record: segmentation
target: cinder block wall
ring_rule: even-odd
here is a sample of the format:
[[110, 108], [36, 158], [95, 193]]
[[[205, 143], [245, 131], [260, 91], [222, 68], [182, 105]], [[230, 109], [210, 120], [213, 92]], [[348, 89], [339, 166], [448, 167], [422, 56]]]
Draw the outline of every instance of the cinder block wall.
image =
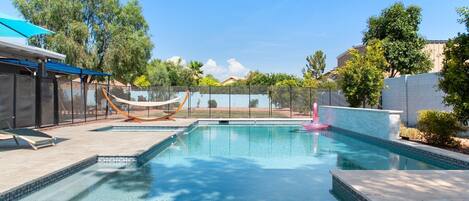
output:
[[429, 109], [443, 111], [451, 111], [452, 107], [448, 107], [443, 104], [443, 97], [444, 93], [438, 89], [439, 73], [427, 73], [423, 74], [402, 76], [397, 78], [391, 78], [385, 79], [385, 87], [382, 92], [382, 105], [384, 110], [402, 110], [401, 121], [409, 126], [416, 126], [417, 122], [417, 112], [420, 110]]

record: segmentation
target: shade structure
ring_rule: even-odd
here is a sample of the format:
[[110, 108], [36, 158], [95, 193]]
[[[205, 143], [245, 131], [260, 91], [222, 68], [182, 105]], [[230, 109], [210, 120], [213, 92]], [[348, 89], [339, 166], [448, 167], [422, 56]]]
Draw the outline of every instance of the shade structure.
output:
[[0, 13], [0, 37], [20, 37], [29, 38], [33, 36], [46, 34], [50, 34], [55, 33], [51, 31], [42, 27], [35, 25], [23, 19], [15, 18], [13, 18], [4, 14]]
[[[111, 76], [111, 74], [107, 73], [99, 72], [87, 69], [85, 69], [69, 65], [62, 63], [51, 61], [49, 61], [45, 63], [46, 70], [48, 71], [63, 74], [81, 75], [98, 76]], [[19, 65], [35, 70], [37, 69], [39, 64], [35, 62], [26, 60], [10, 59], [4, 58], [0, 58], [0, 62], [5, 63]]]

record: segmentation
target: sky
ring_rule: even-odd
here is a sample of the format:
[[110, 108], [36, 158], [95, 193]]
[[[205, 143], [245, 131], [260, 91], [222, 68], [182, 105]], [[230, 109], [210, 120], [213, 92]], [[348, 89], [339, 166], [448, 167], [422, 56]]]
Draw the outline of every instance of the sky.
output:
[[[379, 15], [382, 10], [397, 1], [379, 0], [256, 0], [199, 0], [195, 1], [187, 0], [140, 0], [144, 16], [149, 24], [151, 37], [155, 47], [152, 53], [152, 58], [171, 59], [182, 57], [185, 61], [196, 60], [204, 63], [203, 72], [213, 74], [219, 79], [223, 79], [230, 75], [242, 76], [251, 70], [259, 70], [263, 72], [278, 72], [301, 75], [301, 70], [306, 64], [305, 57], [312, 54], [317, 50], [323, 50], [327, 56], [326, 63], [326, 71], [333, 69], [337, 64], [336, 57], [354, 45], [360, 44], [367, 20], [370, 16]], [[419, 5], [422, 9], [422, 22], [420, 26], [420, 34], [429, 40], [445, 40], [465, 31], [465, 27], [457, 22], [458, 17], [455, 11], [456, 7], [469, 6], [469, 2], [465, 0], [402, 0], [405, 5]], [[0, 11], [12, 16], [21, 17], [9, 0], [0, 0]]]

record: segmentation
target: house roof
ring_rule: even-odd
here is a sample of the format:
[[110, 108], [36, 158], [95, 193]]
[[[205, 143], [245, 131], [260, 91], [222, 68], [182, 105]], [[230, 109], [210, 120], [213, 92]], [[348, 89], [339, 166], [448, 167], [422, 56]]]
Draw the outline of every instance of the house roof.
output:
[[220, 83], [223, 84], [227, 82], [232, 80], [236, 81], [240, 80], [244, 80], [244, 78], [242, 78], [234, 76], [229, 76], [229, 77], [225, 79], [225, 80]]
[[13, 58], [26, 59], [35, 60], [40, 59], [45, 60], [50, 59], [63, 60], [67, 57], [65, 55], [44, 49], [32, 46], [17, 43], [9, 42], [2, 40], [0, 40], [0, 57]]

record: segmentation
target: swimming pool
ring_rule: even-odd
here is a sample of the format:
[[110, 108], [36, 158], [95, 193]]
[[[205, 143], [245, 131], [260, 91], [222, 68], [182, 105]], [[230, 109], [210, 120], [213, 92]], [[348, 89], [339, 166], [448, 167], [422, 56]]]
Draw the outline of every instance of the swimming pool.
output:
[[287, 125], [198, 125], [188, 133], [176, 136], [173, 144], [139, 167], [123, 168], [98, 163], [28, 196], [23, 200], [221, 200], [337, 200], [330, 192], [332, 180], [329, 171], [333, 169], [358, 170], [387, 170], [392, 169], [407, 170], [452, 169], [456, 168], [447, 165], [425, 160], [409, 153], [386, 147], [373, 145], [355, 137], [350, 137], [347, 132], [336, 130], [311, 133], [302, 131], [301, 126]]

